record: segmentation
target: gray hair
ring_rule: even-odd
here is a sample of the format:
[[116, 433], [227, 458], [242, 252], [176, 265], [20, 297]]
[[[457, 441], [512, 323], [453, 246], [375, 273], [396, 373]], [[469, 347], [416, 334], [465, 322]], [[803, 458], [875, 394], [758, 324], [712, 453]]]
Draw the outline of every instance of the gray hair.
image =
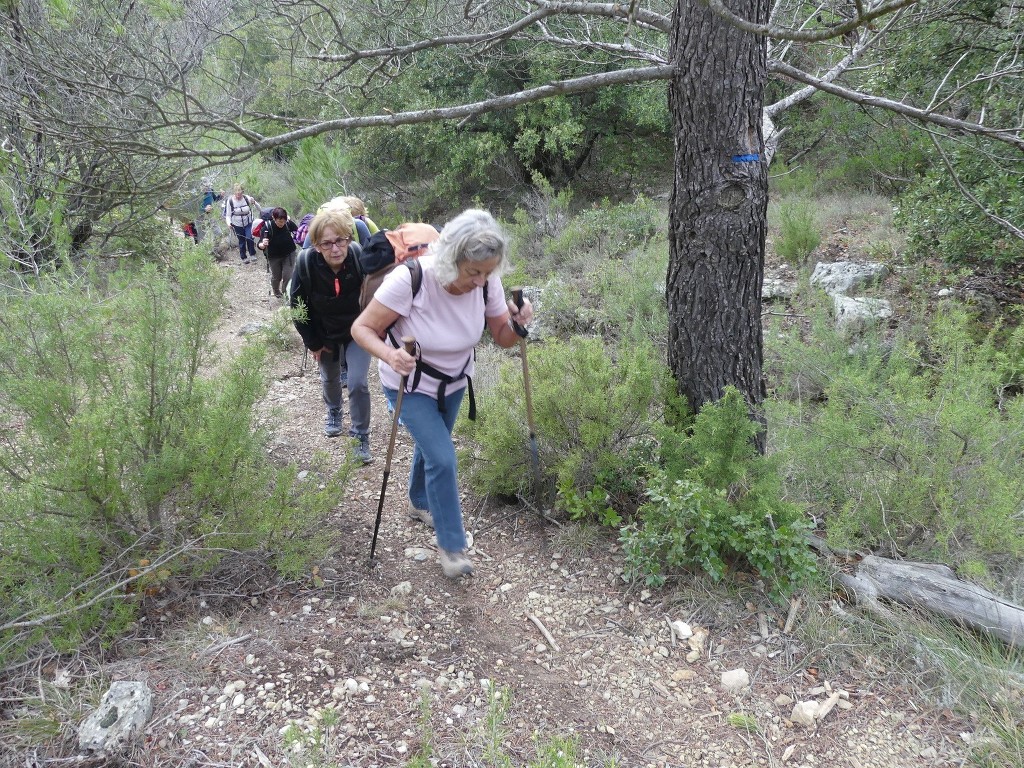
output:
[[500, 277], [507, 263], [508, 239], [501, 227], [489, 212], [478, 209], [467, 209], [455, 217], [443, 227], [439, 239], [430, 245], [430, 250], [435, 256], [435, 272], [440, 283], [446, 287], [457, 279], [459, 264], [466, 262], [480, 262], [499, 256], [500, 260], [492, 275]]

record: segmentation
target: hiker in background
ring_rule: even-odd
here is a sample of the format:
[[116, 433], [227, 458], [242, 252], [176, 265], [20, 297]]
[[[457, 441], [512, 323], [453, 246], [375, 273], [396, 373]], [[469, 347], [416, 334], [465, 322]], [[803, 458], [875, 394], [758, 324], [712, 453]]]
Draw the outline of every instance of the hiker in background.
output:
[[305, 319], [295, 319], [295, 326], [319, 367], [323, 398], [326, 407], [325, 436], [336, 437], [342, 433], [343, 408], [341, 370], [343, 361], [347, 367], [351, 427], [348, 434], [358, 441], [353, 450], [355, 458], [364, 464], [372, 460], [369, 445], [371, 402], [367, 381], [370, 355], [351, 338], [351, 327], [359, 312], [359, 299], [362, 277], [356, 267], [352, 241], [354, 221], [347, 208], [327, 210], [315, 216], [309, 227], [309, 237], [314, 245], [310, 251], [300, 254], [292, 275], [289, 291], [291, 307], [305, 307]]
[[287, 286], [291, 278], [297, 247], [293, 239], [293, 234], [299, 228], [288, 216], [286, 210], [281, 207], [275, 207], [271, 213], [271, 221], [262, 228], [259, 246], [266, 256], [273, 295], [277, 298], [282, 298], [282, 286]]
[[[458, 487], [456, 454], [451, 434], [468, 383], [472, 407], [471, 377], [474, 371], [474, 348], [482, 336], [484, 323], [497, 345], [509, 349], [520, 340], [509, 321], [513, 318], [523, 327], [531, 321], [534, 309], [528, 301], [518, 310], [512, 301], [506, 302], [500, 275], [507, 261], [508, 239], [494, 218], [486, 211], [471, 209], [458, 215], [442, 229], [440, 236], [418, 260], [422, 267], [421, 290], [413, 297], [412, 270], [400, 268], [390, 272], [352, 328], [353, 339], [379, 360], [378, 371], [387, 399], [394, 408], [402, 376], [408, 376], [400, 414], [415, 443], [409, 481], [409, 516], [435, 528], [443, 574], [452, 578], [473, 574], [473, 566], [465, 551], [467, 546]], [[406, 335], [416, 338], [419, 360], [389, 342], [388, 331], [397, 342]]]
[[309, 247], [304, 245], [308, 232], [309, 225], [316, 214], [309, 213], [304, 215], [299, 222], [298, 227], [295, 233], [293, 233], [293, 238], [297, 246], [304, 247]]
[[[320, 206], [317, 211], [317, 215], [328, 210], [344, 210], [353, 216], [356, 238], [355, 242], [364, 247], [369, 242], [370, 234], [367, 224], [354, 216], [348, 203], [344, 197], [335, 197]], [[303, 243], [302, 248], [308, 248], [312, 243], [307, 233], [306, 239]]]
[[[343, 199], [349, 206], [354, 218], [364, 223], [367, 227], [370, 236], [375, 234], [379, 231], [379, 227], [367, 216], [367, 209], [364, 202], [358, 197], [350, 196]], [[362, 241], [361, 245], [365, 247], [366, 243]]]
[[201, 203], [204, 213], [211, 213], [214, 203], [221, 200], [224, 196], [224, 192], [215, 192], [211, 181], [204, 181], [203, 186], [203, 197]]
[[186, 219], [182, 221], [182, 230], [186, 237], [191, 237], [197, 246], [200, 240], [200, 239], [197, 227], [195, 221], [190, 219]]
[[252, 237], [251, 228], [254, 218], [260, 214], [261, 209], [258, 203], [251, 197], [243, 192], [242, 184], [236, 183], [233, 188], [233, 194], [226, 199], [224, 207], [225, 220], [234, 232], [238, 239], [239, 255], [243, 264], [247, 264], [250, 260], [255, 261], [256, 253], [255, 244]]
[[204, 178], [202, 188], [203, 194], [200, 204], [201, 213], [199, 219], [202, 228], [197, 229], [197, 242], [207, 239], [212, 237], [216, 249], [216, 242], [223, 233], [218, 216], [212, 215], [214, 204], [224, 199], [224, 193], [215, 191], [212, 182]]

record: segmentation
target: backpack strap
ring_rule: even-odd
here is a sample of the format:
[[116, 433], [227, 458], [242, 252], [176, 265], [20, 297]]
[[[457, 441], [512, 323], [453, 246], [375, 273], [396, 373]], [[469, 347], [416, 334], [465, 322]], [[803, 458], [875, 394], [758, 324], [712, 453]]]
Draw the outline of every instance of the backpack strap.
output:
[[409, 391], [415, 392], [423, 372], [439, 381], [437, 402], [439, 412], [448, 413], [445, 405], [446, 389], [447, 385], [465, 378], [467, 382], [467, 387], [470, 401], [468, 417], [471, 421], [476, 421], [476, 406], [472, 378], [464, 372], [475, 357], [475, 350], [458, 376], [451, 376], [443, 373], [418, 357], [416, 363], [416, 368]]
[[[416, 258], [401, 262], [408, 268], [411, 274], [411, 298], [414, 300], [422, 285], [422, 267]], [[389, 340], [396, 349], [401, 347], [392, 330], [395, 324], [393, 323], [387, 328], [386, 333]]]
[[308, 292], [310, 287], [311, 279], [310, 264], [311, 254], [314, 249], [312, 246], [308, 248], [301, 249], [296, 259], [295, 270], [299, 275], [301, 283], [305, 286]]

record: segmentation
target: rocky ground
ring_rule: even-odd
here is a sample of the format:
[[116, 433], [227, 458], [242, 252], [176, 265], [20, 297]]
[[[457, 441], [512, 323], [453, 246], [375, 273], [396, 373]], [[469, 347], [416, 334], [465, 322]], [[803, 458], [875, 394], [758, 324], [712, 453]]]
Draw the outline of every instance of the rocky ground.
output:
[[[472, 535], [476, 577], [455, 582], [441, 575], [430, 530], [405, 518], [404, 482], [412, 447], [406, 435], [399, 433], [386, 499], [375, 567], [367, 561], [390, 430], [383, 399], [374, 384], [373, 464], [357, 470], [343, 506], [325, 512], [325, 524], [336, 532], [336, 551], [303, 583], [197, 598], [193, 614], [166, 616], [160, 640], [138, 646], [137, 654], [103, 670], [108, 679], [144, 679], [157, 696], [144, 747], [133, 754], [129, 764], [143, 766], [401, 766], [429, 745], [435, 766], [527, 765], [540, 745], [558, 735], [576, 737], [580, 764], [593, 765], [735, 768], [750, 766], [889, 768], [962, 765], [971, 726], [931, 707], [885, 668], [874, 650], [837, 634], [826, 650], [830, 664], [818, 664], [824, 652], [801, 639], [805, 623], [825, 621], [827, 606], [774, 607], [753, 585], [725, 590], [697, 579], [655, 592], [622, 581], [622, 554], [614, 544], [540, 519], [531, 511], [465, 495], [466, 527]], [[324, 437], [318, 379], [297, 346], [277, 363], [265, 407], [283, 416], [272, 449], [304, 463], [319, 449], [342, 461], [347, 445]], [[241, 331], [249, 323], [267, 323], [280, 303], [270, 297], [263, 265], [239, 265], [236, 257], [219, 265], [231, 275], [228, 312], [219, 340], [227, 346], [245, 343]], [[302, 758], [288, 742], [292, 724], [305, 750]]]

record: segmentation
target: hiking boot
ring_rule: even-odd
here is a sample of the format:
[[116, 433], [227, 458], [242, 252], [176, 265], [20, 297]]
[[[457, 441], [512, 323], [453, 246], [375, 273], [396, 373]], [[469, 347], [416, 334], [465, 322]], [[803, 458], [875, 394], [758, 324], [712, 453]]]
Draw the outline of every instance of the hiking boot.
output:
[[450, 578], [456, 578], [473, 575], [473, 564], [463, 552], [449, 552], [442, 549], [440, 553], [440, 562], [444, 575]]
[[369, 435], [358, 435], [354, 437], [359, 441], [354, 445], [352, 453], [356, 460], [364, 465], [372, 462], [372, 456], [370, 452], [369, 439]]
[[411, 519], [425, 524], [432, 529], [434, 528], [434, 522], [431, 513], [427, 510], [419, 509], [413, 506], [412, 502], [410, 501], [407, 506], [408, 515]]
[[341, 435], [342, 431], [342, 408], [329, 408], [325, 422], [325, 427], [324, 432], [327, 437], [337, 437]]

